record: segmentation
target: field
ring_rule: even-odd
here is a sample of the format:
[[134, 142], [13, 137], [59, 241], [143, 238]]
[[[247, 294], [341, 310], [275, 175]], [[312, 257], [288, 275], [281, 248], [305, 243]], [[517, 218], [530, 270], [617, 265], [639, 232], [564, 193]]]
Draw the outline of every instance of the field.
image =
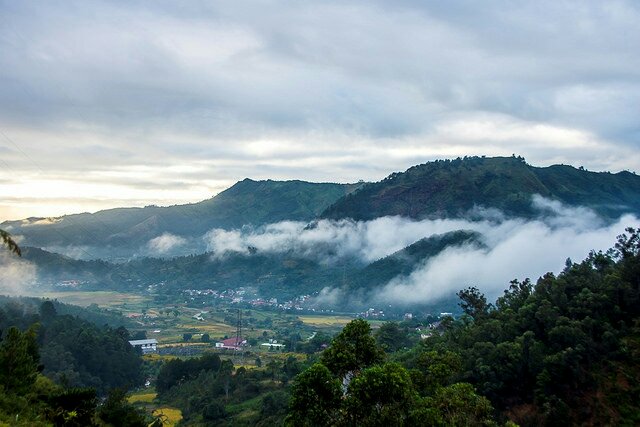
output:
[[161, 418], [164, 426], [171, 427], [175, 426], [182, 418], [182, 412], [178, 409], [164, 406], [157, 409], [155, 409], [152, 413], [153, 416]]
[[154, 392], [146, 392], [142, 391], [144, 392], [140, 392], [132, 394], [128, 397], [129, 404], [130, 403], [152, 403], [156, 397], [157, 394]]
[[[138, 294], [110, 291], [72, 291], [68, 292], [46, 292], [37, 296], [58, 300], [67, 303], [86, 307], [94, 304], [101, 308], [112, 310], [128, 318], [130, 322], [127, 327], [132, 336], [158, 339], [159, 349], [165, 349], [167, 353], [182, 357], [199, 354], [203, 349], [214, 351], [214, 343], [236, 335], [238, 307], [230, 304], [196, 304], [177, 295], [171, 302], [158, 302], [153, 294]], [[320, 331], [333, 336], [354, 317], [344, 314], [310, 314], [296, 315], [295, 313], [252, 308], [242, 308], [242, 337], [251, 342], [251, 352], [263, 358], [272, 358], [285, 349], [272, 350], [259, 345], [270, 340], [276, 340], [280, 345], [293, 336], [298, 336], [300, 340], [306, 341]], [[236, 356], [227, 351], [226, 356], [235, 360]], [[203, 334], [208, 334], [208, 342], [203, 342]]]
[[302, 315], [297, 317], [304, 323], [313, 326], [317, 327], [321, 327], [344, 326], [354, 318], [349, 316], [331, 315]]
[[128, 306], [139, 306], [150, 300], [147, 296], [129, 293], [123, 293], [112, 291], [72, 291], [70, 292], [47, 292], [31, 295], [29, 296], [40, 297], [51, 299], [56, 299], [62, 302], [85, 307], [92, 304], [96, 304], [101, 307], [112, 308], [125, 308]]

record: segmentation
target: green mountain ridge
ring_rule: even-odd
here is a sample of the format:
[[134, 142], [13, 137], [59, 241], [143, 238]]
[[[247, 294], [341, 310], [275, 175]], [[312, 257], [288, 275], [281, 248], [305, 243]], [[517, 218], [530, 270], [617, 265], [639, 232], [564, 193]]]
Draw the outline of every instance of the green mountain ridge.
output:
[[402, 173], [395, 173], [378, 182], [365, 184], [356, 191], [337, 201], [323, 212], [321, 217], [330, 219], [349, 218], [356, 220], [370, 220], [378, 217], [395, 215], [417, 219], [466, 216], [474, 207], [496, 208], [509, 216], [531, 217], [537, 214], [531, 202], [534, 194], [573, 206], [584, 206], [592, 209], [604, 217], [613, 218], [629, 212], [640, 213], [640, 177], [625, 171], [614, 174], [606, 172], [592, 172], [565, 165], [556, 165], [548, 167], [536, 167], [528, 165], [522, 157], [471, 157], [462, 159], [437, 161], [415, 166]]
[[152, 206], [141, 208], [119, 208], [100, 211], [92, 214], [86, 213], [63, 216], [58, 218], [31, 218], [19, 221], [6, 221], [0, 224], [1, 228], [23, 237], [22, 245], [45, 247], [76, 245], [126, 247], [138, 247], [165, 233], [188, 237], [200, 236], [213, 228], [238, 228], [248, 224], [259, 225], [287, 220], [308, 221], [316, 217], [328, 206], [341, 197], [357, 188], [360, 184], [311, 183], [300, 181], [256, 181], [244, 179], [210, 199], [191, 204], [164, 207]]

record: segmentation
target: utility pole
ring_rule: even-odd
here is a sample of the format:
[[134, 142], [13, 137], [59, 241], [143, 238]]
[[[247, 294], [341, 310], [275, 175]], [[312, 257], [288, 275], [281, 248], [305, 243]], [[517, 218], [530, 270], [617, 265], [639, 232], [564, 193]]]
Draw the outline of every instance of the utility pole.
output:
[[244, 352], [243, 352], [241, 347], [242, 339], [242, 310], [240, 307], [238, 310], [237, 320], [236, 339], [236, 348], [240, 351], [241, 355], [241, 363], [242, 365]]

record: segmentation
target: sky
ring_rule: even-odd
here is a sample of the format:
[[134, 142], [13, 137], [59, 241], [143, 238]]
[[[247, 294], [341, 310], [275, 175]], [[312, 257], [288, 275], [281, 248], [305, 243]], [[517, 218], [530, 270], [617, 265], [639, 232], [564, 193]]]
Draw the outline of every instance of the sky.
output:
[[454, 1], [209, 1], [0, 1], [0, 220], [90, 211], [119, 206], [167, 205], [204, 200], [244, 178], [347, 182], [381, 179], [387, 175], [430, 160], [468, 155], [521, 155], [538, 167], [562, 162], [598, 171], [640, 170], [640, 2], [634, 1]]

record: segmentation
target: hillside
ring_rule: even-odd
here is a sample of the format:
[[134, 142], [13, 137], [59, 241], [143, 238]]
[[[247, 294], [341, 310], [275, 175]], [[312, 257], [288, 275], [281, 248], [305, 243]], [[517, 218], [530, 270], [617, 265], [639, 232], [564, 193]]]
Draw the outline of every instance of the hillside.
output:
[[481, 245], [481, 234], [469, 231], [460, 230], [439, 235], [435, 235], [421, 239], [414, 243], [388, 256], [376, 261], [357, 271], [346, 280], [346, 287], [351, 290], [364, 289], [374, 290], [386, 284], [395, 277], [408, 275], [417, 267], [422, 264], [428, 259], [437, 255], [442, 251], [450, 247], [468, 244]]
[[245, 179], [210, 199], [198, 203], [165, 207], [149, 206], [142, 208], [121, 208], [64, 216], [57, 218], [31, 218], [19, 221], [4, 221], [0, 227], [16, 235], [23, 236], [22, 245], [41, 247], [76, 245], [128, 247], [137, 247], [164, 233], [169, 233], [180, 236], [200, 236], [212, 228], [237, 228], [247, 224], [258, 225], [286, 220], [308, 221], [314, 218], [335, 201], [356, 188], [358, 184], [311, 183], [300, 181], [256, 181]]
[[[435, 256], [448, 247], [466, 244], [480, 244], [481, 236], [477, 233], [462, 230], [424, 238], [393, 254], [369, 264], [355, 258], [347, 257], [328, 263], [318, 259], [290, 251], [282, 253], [256, 252], [248, 254], [230, 253], [222, 257], [216, 257], [211, 253], [177, 257], [169, 259], [155, 258], [142, 258], [123, 263], [112, 263], [100, 260], [77, 260], [36, 248], [24, 247], [23, 258], [37, 265], [39, 280], [43, 283], [53, 284], [71, 280], [83, 282], [82, 289], [113, 289], [131, 291], [141, 291], [151, 284], [161, 284], [162, 294], [179, 294], [185, 289], [211, 289], [222, 290], [241, 287], [251, 287], [265, 297], [290, 298], [319, 291], [326, 287], [343, 286], [349, 293], [374, 292], [395, 277], [409, 274], [429, 258]], [[354, 305], [354, 301], [346, 300], [341, 302], [345, 307]]]
[[416, 218], [455, 217], [464, 215], [477, 206], [499, 209], [510, 216], [531, 217], [535, 212], [531, 203], [532, 196], [536, 194], [568, 204], [590, 207], [603, 216], [616, 217], [625, 212], [640, 212], [640, 177], [628, 172], [610, 173], [605, 172], [597, 173], [562, 165], [541, 168], [527, 165], [522, 158], [508, 157], [485, 158], [474, 157], [462, 159], [438, 161], [415, 166], [402, 173], [395, 173], [379, 182], [366, 184], [356, 191], [339, 200], [322, 213], [323, 218], [351, 218], [355, 220], [368, 220], [382, 216], [395, 215]]

